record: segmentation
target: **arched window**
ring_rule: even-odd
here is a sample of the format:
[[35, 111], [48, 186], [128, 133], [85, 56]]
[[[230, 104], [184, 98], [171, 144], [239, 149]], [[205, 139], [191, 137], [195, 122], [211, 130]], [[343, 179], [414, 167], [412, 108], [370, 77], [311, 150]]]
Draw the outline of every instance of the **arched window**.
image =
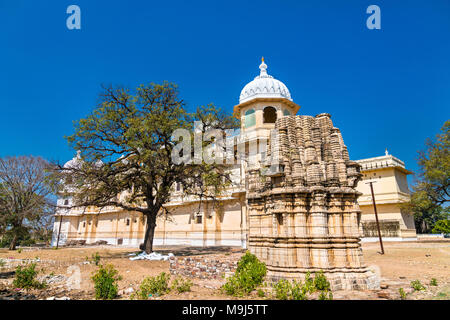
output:
[[256, 124], [255, 111], [254, 109], [250, 109], [245, 112], [245, 114], [244, 127], [247, 128], [254, 126]]
[[284, 109], [283, 114], [285, 116], [290, 116], [291, 114], [291, 113], [288, 109]]
[[277, 116], [276, 109], [273, 107], [269, 107], [271, 106], [264, 108], [263, 116], [264, 122], [265, 123], [275, 123], [277, 118]]

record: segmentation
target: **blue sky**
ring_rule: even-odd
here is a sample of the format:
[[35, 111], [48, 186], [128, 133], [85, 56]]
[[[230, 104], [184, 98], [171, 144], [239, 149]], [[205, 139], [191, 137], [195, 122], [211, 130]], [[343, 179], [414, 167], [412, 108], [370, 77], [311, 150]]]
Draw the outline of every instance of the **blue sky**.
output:
[[[63, 137], [73, 132], [73, 121], [86, 116], [94, 108], [102, 84], [118, 84], [135, 87], [141, 83], [171, 81], [179, 83], [181, 95], [189, 108], [211, 102], [230, 111], [237, 104], [241, 88], [258, 74], [261, 55], [265, 57], [269, 73], [286, 84], [295, 102], [301, 106], [299, 114], [314, 115], [324, 112], [331, 113], [334, 125], [340, 128], [352, 159], [383, 155], [385, 150], [405, 161], [408, 168], [417, 170], [416, 151], [423, 148], [425, 139], [436, 135], [450, 112], [450, 0], [418, 1], [381, 0], [255, 1], [134, 1], [78, 0], [64, 1], [0, 0], [0, 155], [39, 155], [52, 160], [67, 161], [74, 154]], [[66, 7], [74, 3], [82, 9], [81, 30], [68, 30], [66, 26]], [[381, 30], [369, 30], [366, 26], [366, 7], [376, 3], [381, 9]]]

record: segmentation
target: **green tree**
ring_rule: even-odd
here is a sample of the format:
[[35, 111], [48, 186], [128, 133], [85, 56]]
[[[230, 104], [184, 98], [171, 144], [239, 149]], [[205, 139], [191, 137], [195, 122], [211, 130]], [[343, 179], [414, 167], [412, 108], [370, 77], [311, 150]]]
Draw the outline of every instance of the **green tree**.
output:
[[433, 200], [429, 198], [427, 193], [423, 190], [417, 189], [413, 187], [414, 192], [412, 193], [410, 202], [401, 205], [402, 210], [413, 213], [414, 217], [415, 225], [417, 232], [422, 233], [430, 233], [434, 226], [436, 222], [440, 220], [445, 219], [449, 216], [448, 209], [445, 209], [441, 206], [436, 204]]
[[446, 219], [444, 220], [440, 220], [436, 222], [432, 231], [434, 233], [440, 233], [449, 234], [450, 232], [450, 220]]
[[[75, 123], [75, 133], [67, 138], [70, 145], [81, 152], [81, 164], [66, 168], [58, 166], [58, 171], [67, 186], [63, 193], [72, 195], [75, 203], [74, 207], [95, 206], [99, 208], [115, 207], [130, 211], [141, 212], [146, 218], [146, 230], [142, 250], [151, 253], [157, 216], [170, 213], [164, 205], [169, 201], [176, 183], [183, 187], [183, 193], [204, 199], [209, 198], [215, 200], [230, 181], [223, 164], [200, 162], [174, 162], [172, 155], [187, 156], [186, 150], [179, 150], [175, 147], [179, 142], [172, 135], [176, 129], [186, 129], [192, 139], [194, 135], [194, 121], [199, 121], [200, 125], [195, 128], [203, 134], [209, 129], [232, 129], [238, 126], [238, 120], [211, 105], [199, 107], [194, 113], [188, 113], [184, 107], [184, 103], [178, 96], [178, 90], [176, 85], [167, 82], [160, 84], [141, 85], [134, 92], [122, 87], [106, 87], [100, 95], [99, 104], [89, 116]], [[202, 142], [203, 147], [214, 147], [212, 138], [210, 142]]]
[[450, 192], [449, 188], [450, 184], [450, 120], [447, 120], [441, 129], [441, 133], [437, 135], [435, 140], [428, 139], [426, 142], [426, 151], [419, 151], [419, 156], [418, 163], [420, 168], [419, 177], [420, 181], [417, 188], [426, 192], [429, 198], [437, 205], [442, 205], [450, 201]]
[[51, 177], [49, 169], [49, 163], [41, 157], [25, 156], [11, 157], [0, 158], [0, 224], [4, 232], [3, 239], [9, 240], [9, 250], [15, 250], [18, 240], [29, 238], [29, 231], [32, 223], [39, 220], [43, 217], [48, 215], [54, 208], [52, 201], [52, 196], [55, 185]]
[[400, 205], [403, 210], [414, 213], [415, 222], [417, 231], [421, 233], [430, 233], [437, 221], [449, 218], [449, 208], [445, 206], [449, 200], [450, 154], [449, 148], [450, 146], [450, 120], [446, 121], [441, 129], [441, 133], [437, 135], [434, 140], [430, 139], [426, 140], [426, 149], [423, 151], [419, 151], [418, 161], [419, 171], [413, 190], [410, 202]]

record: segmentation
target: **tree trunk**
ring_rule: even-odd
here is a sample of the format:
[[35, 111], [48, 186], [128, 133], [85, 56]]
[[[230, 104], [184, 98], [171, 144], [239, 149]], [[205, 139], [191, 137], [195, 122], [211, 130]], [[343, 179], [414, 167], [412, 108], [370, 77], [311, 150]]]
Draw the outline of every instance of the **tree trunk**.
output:
[[14, 250], [16, 249], [16, 245], [17, 239], [18, 238], [17, 234], [14, 234], [11, 242], [9, 248], [9, 250]]
[[156, 226], [156, 214], [148, 214], [147, 217], [147, 221], [145, 234], [143, 247], [142, 249], [148, 254], [152, 252], [153, 250], [153, 243], [154, 233]]

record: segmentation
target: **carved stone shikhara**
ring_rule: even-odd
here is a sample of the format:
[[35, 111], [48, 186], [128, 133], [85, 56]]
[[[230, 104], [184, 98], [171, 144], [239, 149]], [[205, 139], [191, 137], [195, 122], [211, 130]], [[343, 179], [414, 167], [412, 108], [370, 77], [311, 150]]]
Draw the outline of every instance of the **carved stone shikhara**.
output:
[[280, 163], [271, 167], [269, 162], [261, 168], [248, 168], [247, 173], [248, 182], [249, 250], [267, 265], [268, 278], [275, 281], [281, 278], [288, 279], [302, 279], [308, 270], [311, 273], [322, 270], [330, 282], [333, 290], [346, 289], [379, 289], [379, 278], [363, 264], [360, 242], [361, 232], [359, 207], [357, 201], [359, 194], [355, 188], [361, 177], [359, 164], [350, 160], [339, 129], [334, 128], [329, 114], [320, 114], [315, 117], [309, 116], [288, 116], [278, 119], [275, 126], [279, 138], [268, 146], [267, 159], [273, 159], [277, 155]]

